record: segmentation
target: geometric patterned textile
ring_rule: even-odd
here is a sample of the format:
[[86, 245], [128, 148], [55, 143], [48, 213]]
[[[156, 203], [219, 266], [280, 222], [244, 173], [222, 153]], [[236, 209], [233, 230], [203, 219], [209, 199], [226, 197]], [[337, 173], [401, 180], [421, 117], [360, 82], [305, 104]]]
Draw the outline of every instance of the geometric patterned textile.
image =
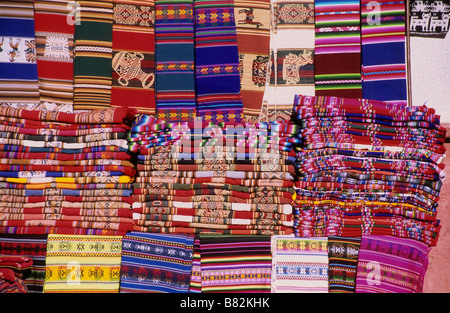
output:
[[39, 94], [38, 77], [36, 59], [36, 48], [33, 4], [33, 0], [28, 0], [24, 1], [0, 1], [0, 105], [6, 105], [17, 108], [25, 108], [32, 109], [39, 104]]
[[407, 105], [406, 55], [405, 48], [406, 43], [405, 24], [405, 5], [404, 1], [399, 1], [393, 2], [389, 0], [384, 0], [375, 2], [370, 0], [361, 0], [361, 30], [362, 60], [363, 98], [368, 99]]
[[445, 38], [450, 26], [450, 0], [411, 0], [409, 3], [410, 16], [409, 31], [410, 36], [438, 38]]
[[178, 293], [183, 292], [187, 292], [189, 287], [192, 263], [194, 238], [193, 236], [178, 235], [155, 234], [131, 232], [124, 236], [122, 243], [121, 283], [120, 290], [121, 293], [139, 292]]
[[[36, 109], [55, 111], [73, 112], [73, 49], [75, 24], [77, 21], [75, 2], [71, 2], [72, 6], [67, 1], [55, 0], [35, 0], [35, 25], [37, 56], [37, 65], [39, 81], [40, 105]], [[74, 20], [69, 19], [73, 16]]]
[[198, 115], [203, 117], [204, 121], [221, 122], [242, 122], [243, 105], [240, 90], [240, 79], [238, 46], [234, 13], [234, 1], [228, 0], [215, 1], [203, 0], [194, 0], [195, 40], [195, 59], [197, 106]]
[[122, 236], [56, 235], [50, 234], [48, 237], [46, 262], [46, 278], [44, 284], [44, 293], [117, 293], [119, 290], [120, 278], [120, 270], [122, 246]]
[[156, 73], [155, 82], [156, 104], [156, 109], [158, 117], [168, 121], [192, 121], [196, 114], [195, 78], [194, 65], [194, 30], [193, 7], [193, 0], [181, 0], [165, 1], [155, 0], [155, 41]]
[[328, 271], [329, 277], [329, 293], [354, 293], [355, 289], [356, 272], [358, 259], [358, 256], [361, 239], [359, 238], [328, 236], [328, 247], [329, 267]]
[[304, 238], [284, 236], [272, 236], [272, 293], [328, 293], [328, 261], [327, 238]]
[[356, 293], [422, 293], [423, 290], [424, 278], [428, 265], [428, 255], [430, 248], [425, 244], [415, 240], [395, 238], [388, 236], [362, 236], [357, 268], [356, 289]]
[[111, 106], [123, 106], [136, 108], [139, 113], [155, 114], [155, 92], [154, 88], [155, 76], [155, 42], [154, 27], [155, 15], [154, 0], [137, 1], [135, 0], [114, 0], [113, 44], [112, 77]]
[[315, 14], [316, 36], [315, 43], [315, 79], [316, 95], [321, 96], [335, 96], [353, 98], [361, 98], [362, 94], [361, 85], [361, 42], [360, 19], [360, 0], [339, 0], [335, 1], [323, 0], [315, 0]]
[[200, 235], [200, 242], [201, 264], [201, 293], [219, 292], [236, 293], [247, 292], [270, 293], [271, 279], [271, 236], [206, 236]]

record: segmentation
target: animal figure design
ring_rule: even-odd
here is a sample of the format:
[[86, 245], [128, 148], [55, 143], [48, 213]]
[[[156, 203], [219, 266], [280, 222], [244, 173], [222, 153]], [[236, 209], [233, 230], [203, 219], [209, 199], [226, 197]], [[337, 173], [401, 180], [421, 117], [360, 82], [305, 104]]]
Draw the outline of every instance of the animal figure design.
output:
[[247, 9], [243, 9], [239, 10], [239, 14], [245, 14], [245, 19], [241, 20], [238, 21], [238, 24], [244, 25], [248, 24], [249, 25], [255, 25], [257, 29], [264, 25], [260, 22], [254, 21], [255, 17], [253, 8], [249, 8]]

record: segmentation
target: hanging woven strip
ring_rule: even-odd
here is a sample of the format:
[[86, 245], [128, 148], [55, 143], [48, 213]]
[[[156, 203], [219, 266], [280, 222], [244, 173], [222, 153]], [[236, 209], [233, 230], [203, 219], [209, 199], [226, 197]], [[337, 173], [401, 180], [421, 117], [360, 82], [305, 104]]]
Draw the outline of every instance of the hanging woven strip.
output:
[[233, 0], [212, 1], [208, 0], [194, 0], [195, 33], [195, 58], [197, 105], [198, 115], [203, 117], [204, 121], [221, 122], [242, 122], [243, 105], [240, 88], [239, 60]]
[[155, 40], [154, 29], [155, 13], [154, 0], [137, 1], [135, 0], [114, 0], [113, 44], [112, 75], [111, 106], [115, 107], [118, 106], [132, 107], [137, 109], [138, 113], [155, 114], [156, 109], [154, 84], [155, 80]]
[[74, 110], [85, 110], [98, 109], [110, 107], [111, 103], [112, 65], [112, 38], [113, 16], [113, 0], [99, 0], [97, 1], [78, 1], [79, 21], [75, 25], [75, 37], [74, 78]]
[[361, 7], [362, 68], [363, 88], [363, 98], [368, 99], [386, 101], [399, 104], [407, 105], [406, 51], [405, 50], [406, 43], [405, 26], [405, 1], [380, 0], [376, 2], [368, 0], [361, 0]]
[[260, 122], [289, 119], [292, 113], [292, 104], [296, 94], [311, 95], [315, 95], [314, 74], [314, 50], [315, 46], [314, 9], [314, 0], [271, 0], [271, 4], [273, 13], [273, 24], [271, 30], [271, 41], [270, 45], [271, 55], [270, 80], [268, 85], [265, 91], [263, 108], [261, 114]]
[[360, 9], [360, 0], [340, 0], [336, 1], [322, 0], [315, 0], [315, 21], [316, 25], [315, 44], [315, 87], [317, 96], [336, 96], [352, 98], [361, 98], [362, 94], [361, 67]]
[[234, 3], [234, 12], [235, 16], [240, 69], [241, 85], [241, 91], [245, 120], [252, 123], [258, 122], [263, 101], [263, 97], [266, 86], [266, 79], [269, 61], [270, 37], [270, 13], [270, 0], [258, 0], [254, 1], [242, 0], [236, 0]]
[[37, 56], [37, 65], [39, 81], [40, 104], [39, 108], [43, 110], [69, 112], [73, 112], [73, 39], [76, 20], [75, 11], [76, 6], [70, 6], [67, 1], [55, 0], [35, 0], [35, 24]]
[[39, 103], [39, 90], [36, 57], [35, 28], [34, 25], [34, 8], [32, 0], [25, 1], [0, 1], [0, 104], [18, 108], [34, 109]]
[[155, 23], [155, 33], [156, 83], [155, 87], [156, 97], [156, 106], [157, 116], [167, 121], [179, 122], [182, 121], [192, 121], [196, 115], [195, 81], [194, 64], [194, 31], [193, 8], [193, 0], [175, 0], [163, 1], [155, 0], [155, 7], [156, 14]]

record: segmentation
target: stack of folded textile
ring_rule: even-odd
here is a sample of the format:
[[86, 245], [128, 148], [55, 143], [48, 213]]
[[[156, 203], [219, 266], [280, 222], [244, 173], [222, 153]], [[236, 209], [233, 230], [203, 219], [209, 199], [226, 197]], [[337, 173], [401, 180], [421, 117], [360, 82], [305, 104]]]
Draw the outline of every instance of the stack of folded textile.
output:
[[124, 234], [132, 228], [131, 197], [131, 181], [135, 173], [135, 167], [131, 161], [131, 155], [128, 150], [127, 133], [135, 114], [134, 110], [123, 108], [95, 110], [81, 113], [70, 113], [22, 110], [8, 107], [0, 107], [0, 182], [1, 186], [0, 223], [0, 233], [21, 234]]
[[210, 232], [232, 234], [281, 234], [292, 233], [292, 197], [295, 192], [293, 186], [295, 155], [292, 148], [297, 139], [297, 127], [289, 121], [255, 124], [211, 123], [195, 121], [191, 122], [168, 123], [143, 114], [135, 120], [130, 133], [130, 150], [137, 153], [137, 172], [133, 195], [134, 231], [174, 233], [195, 233]]
[[296, 96], [294, 107], [295, 122], [300, 126], [299, 135], [302, 142], [298, 149], [296, 167], [298, 175], [296, 198], [294, 208], [294, 228], [297, 236], [332, 236], [361, 237], [361, 235], [388, 235], [419, 240], [433, 246], [437, 242], [440, 228], [439, 221], [436, 217], [440, 189], [442, 185], [445, 151], [444, 142], [446, 129], [440, 125], [440, 119], [433, 109], [425, 107], [409, 107], [377, 101], [332, 97]]

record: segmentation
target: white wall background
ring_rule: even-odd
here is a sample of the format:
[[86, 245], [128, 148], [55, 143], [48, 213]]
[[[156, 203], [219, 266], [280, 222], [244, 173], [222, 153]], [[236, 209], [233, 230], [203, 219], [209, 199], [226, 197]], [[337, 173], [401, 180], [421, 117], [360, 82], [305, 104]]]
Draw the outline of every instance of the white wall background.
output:
[[450, 124], [450, 32], [445, 39], [413, 37], [410, 37], [410, 48], [412, 105], [417, 106], [425, 105], [436, 110], [436, 114], [441, 115], [441, 124]]

